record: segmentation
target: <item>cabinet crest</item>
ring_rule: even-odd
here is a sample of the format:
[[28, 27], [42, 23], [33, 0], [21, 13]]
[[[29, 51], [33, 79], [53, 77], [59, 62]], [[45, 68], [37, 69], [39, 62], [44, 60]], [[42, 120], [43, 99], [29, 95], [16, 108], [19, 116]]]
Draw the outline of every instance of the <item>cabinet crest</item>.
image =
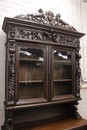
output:
[[50, 11], [48, 11], [44, 12], [41, 8], [40, 10], [39, 8], [38, 13], [32, 14], [23, 15], [23, 14], [13, 17], [16, 19], [18, 19], [26, 21], [32, 21], [38, 23], [44, 24], [57, 27], [69, 29], [68, 30], [76, 31], [76, 29], [75, 28], [71, 26], [67, 23], [61, 19], [61, 15], [60, 14], [56, 14], [56, 16], [54, 16], [54, 13]]

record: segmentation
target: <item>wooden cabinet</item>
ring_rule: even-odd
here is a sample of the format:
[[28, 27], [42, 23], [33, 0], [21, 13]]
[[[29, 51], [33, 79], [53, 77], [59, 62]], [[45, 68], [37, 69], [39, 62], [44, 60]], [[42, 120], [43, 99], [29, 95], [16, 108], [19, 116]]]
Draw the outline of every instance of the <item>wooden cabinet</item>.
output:
[[6, 33], [7, 37], [6, 44], [6, 81], [5, 85], [6, 89], [5, 98], [5, 123], [2, 128], [4, 130], [8, 130], [29, 129], [32, 124], [42, 123], [50, 121], [59, 120], [61, 119], [62, 121], [69, 118], [76, 118], [80, 117], [77, 111], [78, 100], [80, 100], [80, 76], [81, 72], [80, 68], [79, 61], [81, 57], [79, 53], [80, 45], [79, 39], [85, 34], [75, 31], [77, 30], [56, 16], [54, 17], [52, 12], [49, 11], [45, 13], [40, 9], [38, 14], [27, 14], [26, 16], [22, 15], [17, 16], [13, 18], [5, 18], [4, 20], [2, 29]]

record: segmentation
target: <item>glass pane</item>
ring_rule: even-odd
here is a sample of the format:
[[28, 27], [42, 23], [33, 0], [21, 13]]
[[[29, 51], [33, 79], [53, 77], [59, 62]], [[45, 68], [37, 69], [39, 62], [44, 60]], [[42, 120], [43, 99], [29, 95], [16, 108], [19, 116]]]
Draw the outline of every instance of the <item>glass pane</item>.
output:
[[70, 65], [61, 65], [57, 63], [54, 63], [54, 80], [61, 79], [71, 79], [72, 77], [72, 66]]
[[21, 84], [20, 87], [19, 92], [20, 90], [19, 97], [21, 99], [28, 99], [35, 98], [39, 98], [44, 96], [43, 89], [44, 89], [43, 86], [44, 86], [43, 82], [39, 83], [38, 82], [36, 83], [31, 82], [29, 83]]
[[72, 90], [71, 85], [72, 87], [72, 82], [67, 82], [69, 81], [65, 82], [54, 82], [54, 96], [58, 96], [65, 95], [72, 94]]
[[20, 57], [21, 59], [24, 58], [22, 59], [27, 60], [27, 57], [29, 61], [29, 59], [33, 60], [44, 61], [43, 54], [43, 50], [39, 49], [29, 48], [23, 47], [25, 48], [21, 48], [20, 51]]
[[70, 60], [71, 58], [71, 53], [69, 51], [65, 52], [66, 51], [53, 50], [54, 56], [54, 60]]
[[72, 55], [70, 51], [60, 51], [55, 49], [53, 52], [54, 59], [53, 64], [53, 71], [54, 69], [53, 74], [53, 82], [54, 96], [60, 96], [65, 95], [72, 94]]
[[35, 61], [24, 61], [20, 60], [19, 76], [19, 81], [31, 82], [32, 80], [32, 82], [36, 81], [43, 80], [43, 62]]
[[39, 49], [29, 48], [21, 48], [20, 51], [20, 57], [19, 72], [19, 99], [24, 99], [39, 98], [44, 97], [44, 54], [43, 50]]

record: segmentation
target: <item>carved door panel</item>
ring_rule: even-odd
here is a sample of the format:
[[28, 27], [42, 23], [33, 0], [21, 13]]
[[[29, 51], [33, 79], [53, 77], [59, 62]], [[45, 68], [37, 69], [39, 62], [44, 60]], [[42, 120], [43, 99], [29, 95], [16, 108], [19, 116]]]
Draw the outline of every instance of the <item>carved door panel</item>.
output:
[[52, 50], [52, 60], [51, 69], [52, 73], [51, 78], [51, 96], [52, 100], [58, 100], [68, 98], [74, 98], [75, 94], [75, 80], [74, 76], [75, 72], [75, 61], [74, 63], [75, 55], [75, 51], [74, 49], [70, 49], [53, 47], [51, 48]]

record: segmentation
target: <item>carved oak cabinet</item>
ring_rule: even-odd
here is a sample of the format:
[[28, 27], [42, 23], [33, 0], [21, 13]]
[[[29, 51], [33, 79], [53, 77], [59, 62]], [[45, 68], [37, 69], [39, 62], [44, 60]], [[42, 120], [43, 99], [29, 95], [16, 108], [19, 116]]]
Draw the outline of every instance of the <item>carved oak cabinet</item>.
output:
[[78, 118], [80, 117], [77, 111], [78, 100], [80, 100], [80, 75], [81, 73], [80, 68], [79, 61], [81, 57], [79, 53], [80, 45], [79, 38], [81, 38], [84, 34], [76, 31], [76, 29], [68, 24], [60, 18], [60, 14], [54, 15], [50, 10], [44, 13], [41, 8], [37, 13], [33, 14], [21, 15], [11, 18], [5, 17], [4, 20], [2, 29], [6, 33], [7, 37], [6, 44], [6, 79], [5, 88], [6, 86], [5, 99], [5, 122], [1, 129], [6, 130], [31, 130], [30, 126], [33, 124], [43, 123], [45, 122], [57, 120], [62, 120], [69, 118]]

